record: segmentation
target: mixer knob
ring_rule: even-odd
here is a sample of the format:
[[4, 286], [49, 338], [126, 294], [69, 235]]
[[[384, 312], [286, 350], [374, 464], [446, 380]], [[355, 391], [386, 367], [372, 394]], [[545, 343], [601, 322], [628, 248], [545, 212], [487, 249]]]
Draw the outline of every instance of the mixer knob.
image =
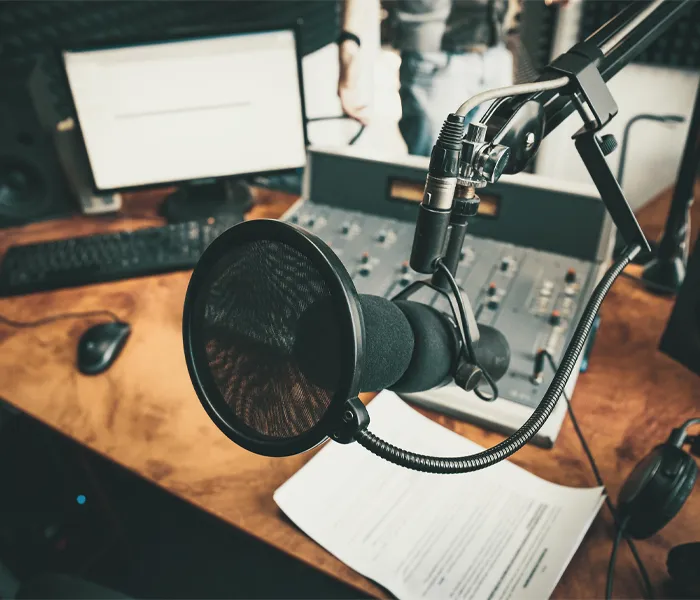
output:
[[364, 277], [368, 277], [371, 273], [371, 269], [369, 265], [368, 265], [361, 267], [359, 270], [359, 274]]
[[348, 222], [344, 222], [341, 227], [341, 233], [344, 235], [348, 235], [350, 231], [351, 227], [350, 223]]
[[487, 294], [491, 297], [495, 296], [498, 290], [497, 285], [493, 282], [492, 281], [489, 285], [488, 289]]
[[499, 306], [499, 304], [498, 300], [492, 299], [487, 304], [487, 308], [490, 310], [497, 310]]
[[400, 278], [399, 283], [400, 285], [405, 287], [406, 286], [410, 283], [411, 283], [412, 279], [410, 275], [406, 274]]
[[377, 242], [382, 243], [384, 243], [387, 239], [387, 232], [383, 230], [381, 230], [377, 235]]
[[500, 270], [504, 272], [508, 271], [514, 263], [514, 259], [509, 256], [505, 256], [501, 262], [500, 266]]
[[298, 215], [295, 214], [290, 218], [290, 222], [294, 224], [298, 223], [299, 219]]
[[576, 270], [573, 268], [569, 268], [566, 273], [565, 278], [565, 282], [571, 284], [575, 282], [576, 280]]
[[363, 264], [367, 264], [369, 262], [370, 256], [368, 252], [364, 252], [361, 257], [361, 261]]
[[307, 219], [306, 224], [308, 227], [312, 227], [314, 226], [316, 221], [315, 218], [316, 217], [311, 216]]
[[561, 316], [559, 311], [558, 310], [554, 310], [551, 314], [549, 320], [550, 325], [555, 326], [559, 326], [561, 323]]
[[402, 274], [406, 274], [409, 273], [409, 262], [407, 261], [405, 261], [401, 264], [400, 271]]

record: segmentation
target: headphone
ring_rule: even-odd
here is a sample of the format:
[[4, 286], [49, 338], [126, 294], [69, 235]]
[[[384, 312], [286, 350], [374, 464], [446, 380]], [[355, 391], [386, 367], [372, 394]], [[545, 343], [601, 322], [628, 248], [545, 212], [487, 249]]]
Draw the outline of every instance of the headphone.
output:
[[[700, 436], [688, 436], [687, 428], [700, 422], [700, 418], [694, 418], [685, 422], [681, 427], [673, 429], [667, 441], [657, 446], [640, 462], [634, 468], [625, 481], [618, 495], [618, 511], [620, 522], [624, 524], [624, 534], [636, 539], [646, 539], [661, 530], [681, 509], [692, 491], [699, 470], [692, 455], [700, 455]], [[685, 444], [690, 445], [690, 454], [683, 450]]]

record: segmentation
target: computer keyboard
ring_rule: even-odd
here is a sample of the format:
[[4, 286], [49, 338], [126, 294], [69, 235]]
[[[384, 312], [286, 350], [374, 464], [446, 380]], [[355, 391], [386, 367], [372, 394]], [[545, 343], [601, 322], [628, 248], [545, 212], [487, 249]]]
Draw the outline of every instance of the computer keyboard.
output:
[[157, 274], [193, 268], [206, 247], [225, 230], [240, 222], [240, 218], [231, 216], [204, 221], [188, 222], [126, 232], [93, 235], [34, 244], [9, 247], [0, 267], [0, 296], [4, 297]]

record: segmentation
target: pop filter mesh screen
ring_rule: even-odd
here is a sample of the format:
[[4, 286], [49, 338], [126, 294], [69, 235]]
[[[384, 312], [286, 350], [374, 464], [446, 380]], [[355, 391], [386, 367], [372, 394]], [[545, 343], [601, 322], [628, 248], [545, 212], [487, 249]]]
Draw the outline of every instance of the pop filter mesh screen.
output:
[[[259, 436], [281, 440], [305, 434], [318, 424], [330, 405], [339, 386], [338, 376], [324, 377], [322, 382], [309, 380], [300, 367], [306, 357], [300, 357], [297, 341], [303, 313], [314, 303], [331, 299], [324, 276], [307, 257], [295, 248], [278, 241], [258, 240], [231, 246], [214, 265], [198, 292], [199, 329], [209, 372], [234, 420], [231, 424], [240, 432], [242, 424]], [[325, 352], [324, 362], [332, 373], [340, 374], [340, 350], [331, 344]]]

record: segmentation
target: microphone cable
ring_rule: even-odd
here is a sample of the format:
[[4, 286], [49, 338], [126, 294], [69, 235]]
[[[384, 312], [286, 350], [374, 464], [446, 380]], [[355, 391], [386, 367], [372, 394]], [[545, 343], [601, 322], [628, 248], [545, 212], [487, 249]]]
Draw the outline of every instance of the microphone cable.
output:
[[451, 272], [441, 259], [438, 259], [437, 264], [438, 269], [442, 271], [449, 284], [459, 309], [461, 323], [461, 327], [459, 327], [463, 351], [467, 353], [467, 358], [471, 363], [479, 368], [490, 387], [492, 391], [491, 396], [487, 396], [477, 388], [473, 392], [482, 400], [492, 402], [498, 398], [499, 392], [496, 383], [487, 371], [478, 362], [469, 331], [465, 305], [460, 288]]
[[611, 600], [612, 596], [614, 580], [614, 574], [618, 548], [623, 535], [624, 527], [626, 520], [617, 528], [616, 534], [614, 538], [606, 576], [606, 594], [605, 596], [606, 600]]
[[[342, 120], [353, 121], [355, 120], [346, 115], [339, 115], [337, 116], [329, 116], [308, 118], [306, 121], [308, 123], [321, 122], [327, 121]], [[361, 123], [358, 131], [351, 137], [347, 144], [348, 146], [352, 146], [357, 142], [364, 132], [367, 126]]]
[[356, 442], [381, 458], [400, 466], [424, 472], [451, 474], [471, 472], [485, 468], [507, 458], [527, 443], [537, 432], [547, 420], [557, 403], [584, 347], [601, 304], [615, 280], [628, 264], [641, 250], [640, 245], [633, 245], [624, 251], [603, 276], [590, 297], [562, 360], [561, 364], [539, 404], [524, 424], [507, 439], [492, 447], [476, 454], [462, 457], [433, 457], [415, 453], [398, 448], [378, 437], [366, 429], [360, 429], [355, 435]]
[[668, 286], [654, 282], [645, 280], [641, 277], [624, 271], [621, 276], [635, 283], [640, 287], [663, 294], [670, 295], [674, 295], [678, 293], [678, 289], [670, 286]]
[[[563, 391], [562, 396], [566, 402], [567, 409], [572, 425], [587, 458], [597, 484], [606, 490], [605, 503], [613, 519], [616, 530], [616, 536], [622, 535], [627, 543], [635, 561], [644, 585], [646, 596], [650, 600], [654, 599], [653, 589], [646, 569], [639, 555], [634, 540], [624, 533], [624, 522], [620, 522], [617, 510], [609, 495], [599, 469], [574, 413], [571, 401], [567, 393]], [[558, 370], [558, 366], [549, 351], [541, 350], [554, 373]], [[608, 583], [605, 589], [612, 588], [612, 578], [615, 574], [608, 571]], [[615, 564], [611, 559], [611, 564]]]
[[482, 124], [486, 125], [489, 118], [504, 104], [512, 98], [507, 96], [496, 99], [492, 102], [481, 117], [479, 121]]

